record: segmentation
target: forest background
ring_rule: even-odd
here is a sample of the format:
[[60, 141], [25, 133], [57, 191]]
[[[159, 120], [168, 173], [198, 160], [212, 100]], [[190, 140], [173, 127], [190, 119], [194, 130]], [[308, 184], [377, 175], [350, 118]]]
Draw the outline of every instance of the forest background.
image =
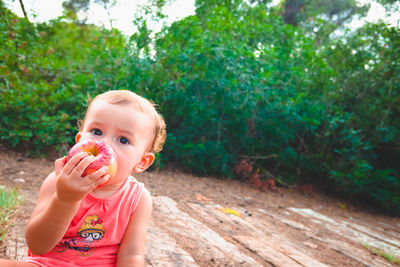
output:
[[[112, 89], [129, 89], [151, 99], [157, 104], [167, 123], [167, 142], [154, 167], [160, 168], [168, 164], [202, 175], [211, 175], [241, 179], [257, 178], [262, 180], [273, 179], [282, 186], [311, 184], [342, 196], [371, 204], [386, 212], [398, 214], [400, 208], [400, 27], [379, 22], [366, 24], [354, 31], [345, 27], [353, 18], [365, 16], [369, 6], [360, 5], [354, 0], [282, 0], [277, 6], [270, 6], [270, 0], [195, 0], [196, 13], [164, 27], [156, 34], [148, 27], [150, 20], [164, 20], [163, 7], [173, 0], [151, 0], [132, 19], [138, 31], [128, 37], [116, 29], [108, 29], [87, 23], [77, 14], [90, 8], [91, 0], [68, 0], [63, 3], [64, 15], [44, 23], [31, 23], [27, 17], [18, 17], [0, 0], [0, 142], [7, 147], [31, 151], [32, 155], [46, 154], [56, 150], [61, 155], [73, 144], [78, 120], [83, 118], [88, 97]], [[400, 8], [396, 0], [378, 0], [391, 12]], [[116, 2], [109, 0], [95, 0], [107, 9]]]

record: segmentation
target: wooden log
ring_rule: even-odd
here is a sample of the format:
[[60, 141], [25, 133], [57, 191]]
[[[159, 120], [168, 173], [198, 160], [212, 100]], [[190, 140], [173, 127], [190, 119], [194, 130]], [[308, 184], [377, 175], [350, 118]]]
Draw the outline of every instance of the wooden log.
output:
[[[197, 257], [193, 256], [200, 265], [219, 266], [263, 266], [250, 257], [242, 252], [233, 244], [222, 237], [217, 233], [202, 223], [194, 219], [186, 213], [179, 210], [175, 201], [167, 197], [153, 197], [154, 209], [153, 217], [157, 217], [159, 222], [165, 221], [161, 228], [165, 231], [174, 236], [175, 240], [182, 240], [181, 247], [186, 250], [193, 250], [198, 252], [201, 257]], [[190, 242], [185, 242], [185, 240], [190, 240]]]
[[[378, 239], [377, 237], [378, 235], [371, 230], [364, 227], [350, 227], [347, 223], [343, 222], [340, 223], [324, 215], [314, 211], [310, 209], [288, 208], [290, 210], [303, 216], [308, 218], [312, 218], [314, 222], [318, 223], [322, 226], [335, 233], [353, 241], [357, 243], [369, 245], [380, 249], [395, 256], [396, 257], [400, 257], [400, 249], [397, 245], [397, 241], [389, 239], [388, 241], [383, 237], [380, 234]], [[353, 228], [364, 229], [367, 233], [362, 232]]]
[[259, 224], [251, 217], [242, 218], [239, 216], [224, 213], [219, 205], [205, 205], [194, 203], [187, 203], [191, 208], [202, 216], [206, 217], [210, 220], [216, 221], [216, 222], [220, 221], [219, 227], [233, 236], [231, 237], [239, 242], [245, 247], [256, 254], [265, 261], [275, 266], [315, 266], [326, 267], [327, 265], [318, 261], [309, 255], [303, 250], [297, 246], [288, 242], [284, 234], [276, 232], [274, 226], [272, 225], [265, 227]]
[[286, 219], [279, 215], [259, 209], [259, 211], [269, 216], [281, 221], [290, 226], [296, 229], [300, 229], [304, 235], [310, 238], [318, 241], [325, 244], [332, 249], [338, 252], [365, 266], [370, 267], [380, 266], [384, 267], [392, 265], [385, 261], [373, 255], [367, 250], [363, 248], [355, 246], [346, 242], [332, 239], [330, 238], [321, 238], [316, 235], [311, 229], [307, 227], [299, 227], [299, 224], [302, 226], [304, 225], [287, 219]]
[[178, 246], [174, 239], [172, 239], [169, 235], [162, 231], [153, 223], [149, 226], [146, 245], [146, 260], [147, 266], [154, 266], [167, 267], [180, 266], [195, 267], [199, 265], [195, 263], [193, 258], [185, 251]]

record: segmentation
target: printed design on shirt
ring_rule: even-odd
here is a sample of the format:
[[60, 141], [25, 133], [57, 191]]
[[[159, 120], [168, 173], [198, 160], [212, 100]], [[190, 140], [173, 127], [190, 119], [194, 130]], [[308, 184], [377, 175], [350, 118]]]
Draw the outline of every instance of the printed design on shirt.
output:
[[92, 242], [101, 240], [105, 233], [105, 229], [102, 224], [102, 220], [96, 215], [90, 215], [85, 217], [83, 224], [80, 227], [77, 234], [80, 238], [74, 238], [58, 243], [56, 247], [53, 250], [60, 253], [64, 252], [66, 249], [70, 249], [77, 250], [78, 254], [82, 256], [87, 256], [91, 255], [94, 251], [96, 247], [91, 247]]

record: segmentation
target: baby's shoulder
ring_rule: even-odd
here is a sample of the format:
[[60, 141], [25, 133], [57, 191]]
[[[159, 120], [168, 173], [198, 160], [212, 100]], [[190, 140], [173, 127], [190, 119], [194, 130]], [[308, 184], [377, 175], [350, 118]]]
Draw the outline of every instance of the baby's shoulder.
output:
[[141, 182], [137, 180], [134, 176], [130, 175], [129, 176], [127, 180], [127, 184], [128, 183], [132, 186], [139, 186], [139, 187], [144, 189], [145, 187], [144, 183]]
[[144, 202], [152, 201], [152, 199], [150, 191], [145, 187], [144, 183], [143, 183], [139, 181], [134, 177], [133, 176], [129, 176], [128, 181], [130, 190], [131, 190], [134, 200], [136, 203], [136, 205], [135, 206], [141, 202], [146, 201]]

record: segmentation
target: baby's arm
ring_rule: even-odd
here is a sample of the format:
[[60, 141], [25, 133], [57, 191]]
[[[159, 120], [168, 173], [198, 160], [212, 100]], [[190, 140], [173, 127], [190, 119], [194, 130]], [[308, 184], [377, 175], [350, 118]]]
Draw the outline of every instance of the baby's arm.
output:
[[134, 213], [131, 217], [126, 231], [123, 238], [118, 254], [117, 261], [117, 267], [128, 266], [144, 266], [145, 245], [146, 241], [147, 228], [151, 219], [152, 207], [152, 199], [149, 191], [145, 189], [142, 195], [139, 203], [137, 208]]
[[81, 176], [83, 172], [90, 163], [93, 162], [93, 158], [88, 157], [85, 153], [75, 155], [69, 162], [65, 157], [55, 161], [55, 172], [51, 173], [45, 180], [41, 187], [36, 207], [27, 225], [26, 232], [26, 239], [28, 246], [32, 253], [39, 255], [49, 252], [62, 238], [66, 231], [73, 217], [79, 208], [81, 199], [88, 193], [109, 178], [105, 175], [107, 170], [101, 169], [83, 178]]

